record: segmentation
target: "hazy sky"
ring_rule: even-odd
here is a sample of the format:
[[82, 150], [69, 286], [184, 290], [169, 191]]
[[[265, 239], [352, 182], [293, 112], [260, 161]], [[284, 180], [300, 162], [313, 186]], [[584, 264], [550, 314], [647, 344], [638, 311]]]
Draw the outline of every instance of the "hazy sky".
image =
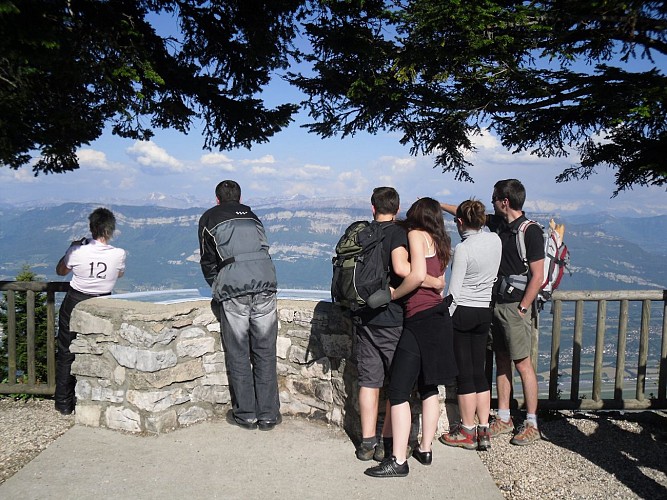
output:
[[600, 210], [618, 210], [620, 216], [638, 211], [645, 214], [667, 214], [667, 198], [664, 188], [636, 188], [613, 199], [613, 171], [604, 169], [587, 181], [556, 183], [553, 178], [577, 158], [539, 158], [526, 154], [511, 154], [500, 145], [498, 138], [489, 133], [475, 139], [478, 151], [469, 158], [475, 166], [469, 170], [475, 180], [474, 184], [455, 181], [453, 176], [433, 167], [433, 157], [410, 157], [409, 150], [398, 143], [399, 135], [385, 134], [374, 135], [362, 134], [350, 139], [321, 139], [299, 127], [297, 122], [265, 144], [257, 146], [250, 151], [209, 152], [202, 149], [203, 139], [197, 131], [186, 136], [173, 132], [158, 132], [151, 142], [124, 140], [108, 134], [78, 152], [81, 167], [78, 171], [34, 177], [29, 167], [16, 171], [0, 167], [0, 195], [3, 201], [13, 203], [48, 201], [101, 202], [111, 200], [145, 200], [152, 192], [170, 196], [195, 198], [205, 204], [214, 203], [214, 187], [220, 180], [233, 179], [241, 184], [244, 200], [301, 194], [312, 197], [370, 196], [372, 188], [379, 185], [392, 185], [400, 192], [405, 209], [418, 196], [430, 196], [455, 202], [475, 195], [486, 204], [490, 199], [495, 180], [514, 177], [522, 180], [527, 190], [527, 211], [588, 212]]

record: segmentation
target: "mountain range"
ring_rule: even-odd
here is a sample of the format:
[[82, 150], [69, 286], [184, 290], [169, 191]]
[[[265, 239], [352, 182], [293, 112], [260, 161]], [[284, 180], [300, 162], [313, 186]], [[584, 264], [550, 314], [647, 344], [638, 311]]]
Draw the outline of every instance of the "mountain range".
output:
[[[529, 212], [528, 216], [546, 225], [551, 217], [566, 225], [565, 240], [571, 252], [571, 275], [564, 278], [560, 289], [576, 290], [667, 289], [667, 216], [629, 217], [606, 213], [581, 215], [535, 214]], [[173, 205], [178, 203], [155, 195], [151, 204], [140, 205], [106, 204], [117, 216], [117, 233], [112, 243], [128, 251], [126, 275], [117, 283], [116, 292], [123, 292], [208, 287], [201, 276], [197, 232], [198, 219], [207, 207], [188, 207], [160, 206], [156, 204]], [[332, 249], [350, 222], [371, 217], [369, 201], [354, 198], [320, 199], [299, 196], [288, 199], [283, 198], [256, 200], [249, 203], [265, 225], [281, 288], [326, 290], [330, 287]], [[26, 263], [41, 279], [52, 281], [64, 280], [55, 274], [55, 265], [72, 240], [89, 235], [87, 216], [97, 205], [85, 202], [33, 207], [3, 205], [0, 210], [0, 280], [12, 280]], [[459, 241], [456, 230], [447, 216], [446, 224], [454, 245]], [[192, 200], [181, 200], [185, 206]]]

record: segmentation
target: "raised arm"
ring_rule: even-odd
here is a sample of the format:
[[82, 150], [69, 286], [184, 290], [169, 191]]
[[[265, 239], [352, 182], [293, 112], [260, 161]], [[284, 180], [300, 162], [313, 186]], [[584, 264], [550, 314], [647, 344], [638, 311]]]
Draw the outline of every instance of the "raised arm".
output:
[[456, 212], [458, 205], [454, 205], [442, 202], [440, 204], [442, 210], [453, 216], [456, 215]]
[[71, 270], [67, 266], [66, 262], [68, 254], [71, 248], [75, 246], [81, 246], [86, 239], [87, 238], [82, 238], [84, 239], [72, 241], [69, 248], [63, 256], [58, 262], [56, 266], [56, 274], [60, 276], [64, 276], [68, 274]]

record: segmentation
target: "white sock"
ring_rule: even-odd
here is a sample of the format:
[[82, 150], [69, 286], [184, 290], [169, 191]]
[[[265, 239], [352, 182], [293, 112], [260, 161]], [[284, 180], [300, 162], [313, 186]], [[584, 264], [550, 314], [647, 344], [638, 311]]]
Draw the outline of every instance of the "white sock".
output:
[[497, 412], [498, 418], [500, 418], [505, 423], [509, 422], [511, 417], [510, 413], [510, 409], [499, 409]]
[[537, 421], [536, 414], [532, 414], [528, 413], [526, 416], [526, 420], [532, 424], [536, 429], [537, 427]]

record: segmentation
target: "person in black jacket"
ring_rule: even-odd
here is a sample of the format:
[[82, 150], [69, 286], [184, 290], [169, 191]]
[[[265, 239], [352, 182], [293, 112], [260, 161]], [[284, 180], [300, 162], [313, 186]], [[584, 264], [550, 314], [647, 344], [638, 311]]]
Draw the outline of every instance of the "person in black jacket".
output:
[[272, 430], [281, 420], [276, 367], [276, 344], [278, 327], [276, 302], [277, 282], [275, 268], [269, 253], [269, 247], [262, 223], [249, 207], [240, 203], [241, 189], [236, 181], [226, 180], [216, 186], [217, 205], [206, 211], [199, 220], [200, 263], [205, 280], [211, 286], [215, 307], [219, 306], [222, 339], [230, 381], [233, 409], [228, 415], [229, 422], [248, 429]]

